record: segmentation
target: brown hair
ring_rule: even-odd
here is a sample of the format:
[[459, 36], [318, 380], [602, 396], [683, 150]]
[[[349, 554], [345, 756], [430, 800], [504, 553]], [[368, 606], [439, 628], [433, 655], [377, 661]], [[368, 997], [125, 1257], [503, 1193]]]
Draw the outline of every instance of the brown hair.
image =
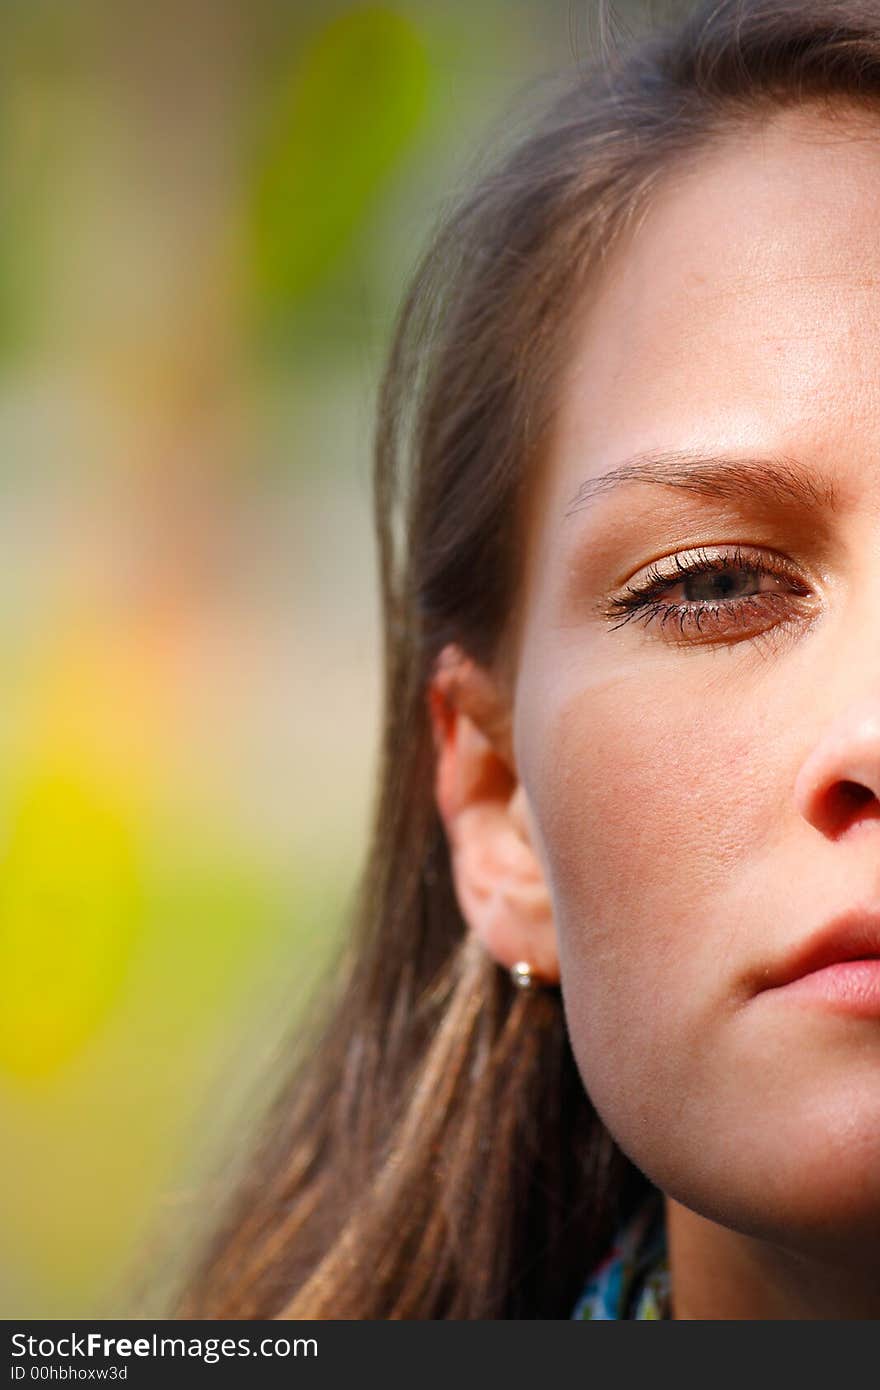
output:
[[434, 754], [425, 693], [438, 654], [449, 641], [487, 665], [501, 659], [516, 601], [524, 490], [553, 418], [554, 386], [573, 312], [607, 250], [644, 207], [651, 188], [666, 171], [736, 121], [781, 104], [827, 98], [872, 101], [880, 94], [880, 0], [710, 0], [690, 8], [679, 22], [610, 52], [569, 78], [541, 119], [449, 215], [420, 265], [401, 312], [381, 392], [375, 458], [375, 493], [384, 622], [384, 718], [379, 789], [350, 938], [335, 971], [319, 1041], [311, 1040], [268, 1114], [258, 1152], [172, 1315], [193, 1318], [566, 1318], [592, 1262], [648, 1185], [611, 1138], [586, 1096], [569, 1046], [559, 991], [520, 992], [467, 932], [453, 890], [447, 846], [433, 794]]

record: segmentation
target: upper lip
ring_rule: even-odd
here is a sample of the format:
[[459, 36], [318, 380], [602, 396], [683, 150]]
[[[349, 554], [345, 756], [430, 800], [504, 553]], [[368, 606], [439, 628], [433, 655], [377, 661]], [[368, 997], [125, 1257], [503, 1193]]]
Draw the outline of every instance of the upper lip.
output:
[[777, 968], [766, 971], [763, 983], [764, 989], [783, 986], [805, 975], [840, 962], [880, 957], [880, 905], [872, 908], [857, 908], [849, 910], [831, 920], [784, 957]]

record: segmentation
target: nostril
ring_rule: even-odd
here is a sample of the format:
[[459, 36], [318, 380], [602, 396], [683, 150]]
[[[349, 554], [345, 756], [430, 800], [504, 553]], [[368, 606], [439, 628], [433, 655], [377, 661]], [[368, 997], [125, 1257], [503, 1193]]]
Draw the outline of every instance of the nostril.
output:
[[835, 834], [842, 834], [855, 819], [880, 819], [880, 802], [870, 788], [859, 782], [843, 780], [835, 785], [827, 794], [825, 807], [826, 819]]
[[838, 784], [838, 793], [841, 805], [854, 809], [859, 809], [876, 798], [874, 793], [862, 783], [844, 780]]

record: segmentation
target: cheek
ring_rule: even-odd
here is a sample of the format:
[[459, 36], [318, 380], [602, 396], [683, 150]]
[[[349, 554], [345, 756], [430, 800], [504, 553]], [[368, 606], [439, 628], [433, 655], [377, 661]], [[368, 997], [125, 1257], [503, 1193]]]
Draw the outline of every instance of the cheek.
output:
[[707, 700], [706, 683], [681, 679], [619, 681], [578, 690], [545, 712], [531, 792], [554, 902], [565, 1005], [573, 1045], [588, 1093], [616, 1135], [649, 1119], [650, 1097], [707, 1084], [702, 1058], [709, 1031], [732, 977], [719, 970], [736, 916], [736, 891], [767, 834], [768, 769], [755, 758], [756, 745], [767, 737], [753, 711]]

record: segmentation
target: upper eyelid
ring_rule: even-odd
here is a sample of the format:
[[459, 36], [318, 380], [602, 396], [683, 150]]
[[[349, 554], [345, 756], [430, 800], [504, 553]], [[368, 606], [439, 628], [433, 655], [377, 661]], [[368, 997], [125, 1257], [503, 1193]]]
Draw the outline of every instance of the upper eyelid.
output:
[[[738, 566], [745, 570], [752, 568], [759, 572], [780, 573], [791, 579], [799, 576], [800, 570], [796, 563], [782, 553], [742, 543], [729, 542], [705, 544], [657, 558], [639, 567], [619, 586], [624, 592], [631, 588], [639, 588], [654, 579], [675, 581], [677, 574], [687, 575], [693, 565], [699, 566], [700, 562], [717, 563], [719, 567], [723, 565]], [[642, 573], [645, 577], [641, 584], [633, 584]], [[768, 556], [772, 557], [772, 563], [767, 562]]]

